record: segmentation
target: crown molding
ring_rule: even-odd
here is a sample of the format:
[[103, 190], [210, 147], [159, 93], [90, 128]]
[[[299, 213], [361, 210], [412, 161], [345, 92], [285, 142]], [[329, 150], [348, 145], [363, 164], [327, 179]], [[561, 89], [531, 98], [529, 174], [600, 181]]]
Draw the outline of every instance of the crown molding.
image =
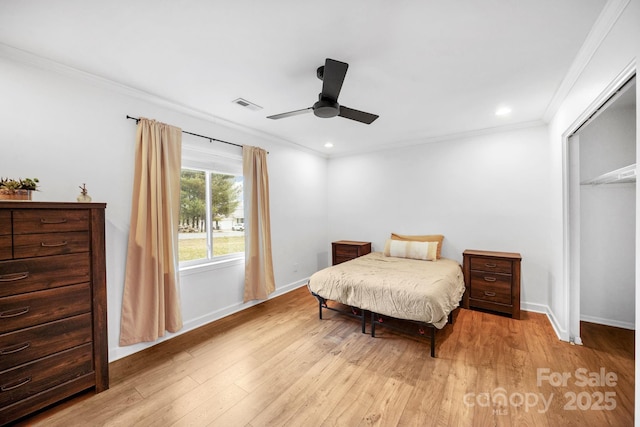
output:
[[247, 134], [278, 144], [288, 146], [297, 150], [306, 152], [313, 155], [326, 158], [326, 154], [313, 150], [289, 140], [230, 121], [221, 118], [210, 113], [187, 106], [176, 101], [153, 94], [92, 73], [87, 72], [0, 42], [0, 56], [13, 61], [63, 75], [78, 80], [127, 96], [166, 108], [173, 111], [223, 127]]
[[415, 138], [408, 140], [395, 141], [391, 143], [377, 146], [366, 150], [356, 150], [330, 155], [330, 158], [346, 157], [356, 155], [392, 150], [402, 148], [411, 147], [441, 142], [461, 140], [473, 138], [482, 136], [543, 126], [547, 126], [549, 124], [541, 120], [521, 122], [502, 126], [479, 129], [456, 133], [446, 134], [438, 136], [419, 138]]
[[542, 117], [543, 122], [550, 122], [585, 69], [600, 46], [628, 5], [631, 0], [609, 0], [604, 7], [598, 18], [591, 29], [568, 71], [555, 93], [552, 99]]

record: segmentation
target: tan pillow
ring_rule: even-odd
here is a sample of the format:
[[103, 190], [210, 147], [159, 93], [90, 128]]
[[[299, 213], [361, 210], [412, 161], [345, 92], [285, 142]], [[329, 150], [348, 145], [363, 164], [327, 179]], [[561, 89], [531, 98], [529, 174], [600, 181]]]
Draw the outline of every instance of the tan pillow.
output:
[[438, 242], [429, 242], [407, 241], [396, 240], [388, 239], [385, 245], [384, 254], [386, 256], [394, 257], [415, 259], [419, 260], [436, 261], [437, 257]]
[[391, 233], [391, 239], [395, 240], [406, 241], [431, 242], [438, 242], [437, 253], [437, 258], [440, 259], [441, 257], [441, 252], [444, 235], [402, 235], [394, 233]]

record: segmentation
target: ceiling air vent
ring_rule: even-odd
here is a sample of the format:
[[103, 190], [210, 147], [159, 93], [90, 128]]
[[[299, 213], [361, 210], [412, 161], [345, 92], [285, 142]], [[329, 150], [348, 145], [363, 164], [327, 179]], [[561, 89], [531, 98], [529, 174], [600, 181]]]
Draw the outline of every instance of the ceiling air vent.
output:
[[238, 98], [232, 101], [232, 102], [241, 106], [249, 109], [255, 111], [261, 110], [263, 108], [262, 107], [255, 104], [242, 98]]

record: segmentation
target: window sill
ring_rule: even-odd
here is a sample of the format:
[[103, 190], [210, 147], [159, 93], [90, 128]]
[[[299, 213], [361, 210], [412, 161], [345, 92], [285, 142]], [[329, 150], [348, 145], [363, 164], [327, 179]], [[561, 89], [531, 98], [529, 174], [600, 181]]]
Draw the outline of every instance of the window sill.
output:
[[240, 265], [244, 265], [244, 255], [222, 259], [205, 262], [200, 264], [184, 266], [179, 268], [179, 272], [180, 276], [185, 276], [204, 273], [208, 271], [213, 271], [225, 268], [228, 268]]

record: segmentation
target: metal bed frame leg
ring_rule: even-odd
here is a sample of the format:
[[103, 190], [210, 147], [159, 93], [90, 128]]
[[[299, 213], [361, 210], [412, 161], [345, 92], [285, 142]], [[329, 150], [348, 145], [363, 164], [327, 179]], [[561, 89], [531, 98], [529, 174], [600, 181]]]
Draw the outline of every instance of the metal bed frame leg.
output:
[[375, 324], [376, 326], [375, 317], [375, 313], [373, 312], [371, 312], [371, 337], [375, 337]]
[[435, 358], [435, 327], [432, 326], [430, 327], [431, 331], [430, 337], [431, 357], [434, 358]]
[[360, 315], [356, 314], [357, 313], [352, 306], [352, 312], [350, 313], [332, 308], [327, 305], [327, 299], [324, 298], [312, 292], [312, 294], [318, 301], [318, 311], [319, 319], [322, 320], [323, 318], [323, 307], [331, 310], [350, 315], [355, 317], [359, 317], [361, 320], [361, 330], [363, 334], [366, 333], [366, 310], [360, 309]]
[[324, 304], [326, 304], [326, 300], [318, 295], [312, 293], [312, 294], [318, 301], [318, 309], [319, 309], [318, 313], [319, 315], [319, 319], [321, 320], [323, 319], [322, 314], [323, 303]]

